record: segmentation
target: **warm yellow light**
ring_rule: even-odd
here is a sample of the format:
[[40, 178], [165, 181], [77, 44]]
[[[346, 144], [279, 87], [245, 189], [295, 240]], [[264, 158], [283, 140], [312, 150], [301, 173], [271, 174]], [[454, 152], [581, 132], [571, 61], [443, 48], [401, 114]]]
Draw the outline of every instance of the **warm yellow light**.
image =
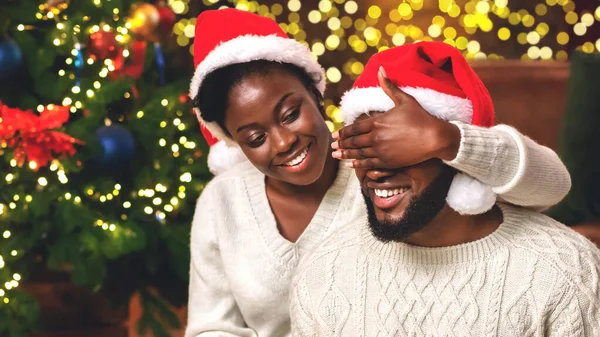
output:
[[566, 13], [565, 17], [565, 21], [570, 24], [572, 25], [576, 23], [578, 21], [578, 17], [577, 13], [571, 11], [571, 12]]
[[372, 18], [376, 19], [380, 17], [382, 13], [382, 12], [379, 6], [373, 5], [374, 6], [370, 6], [368, 10], [368, 15]]
[[581, 21], [585, 26], [589, 27], [593, 25], [594, 21], [594, 16], [590, 13], [586, 13], [581, 16]]
[[540, 35], [536, 32], [534, 31], [527, 33], [527, 42], [530, 44], [534, 45], [540, 42]]
[[322, 12], [327, 13], [332, 9], [332, 5], [330, 1], [328, 0], [321, 0], [318, 5], [319, 10]]
[[312, 53], [317, 56], [323, 55], [325, 51], [325, 47], [322, 42], [317, 42], [312, 45]]
[[439, 26], [440, 28], [445, 26], [445, 21], [444, 17], [437, 15], [438, 16], [434, 16], [434, 18], [432, 20], [432, 24]]
[[540, 49], [536, 46], [532, 46], [528, 49], [527, 56], [531, 59], [536, 59], [540, 57]]
[[510, 24], [515, 25], [519, 24], [521, 21], [521, 17], [518, 13], [514, 13], [514, 12], [509, 15], [508, 20]]
[[461, 36], [456, 39], [456, 47], [461, 50], [465, 50], [466, 49], [469, 42], [467, 38]]
[[327, 69], [326, 74], [328, 80], [333, 83], [336, 83], [340, 81], [342, 75], [338, 68], [334, 67], [329, 67], [331, 68]]
[[398, 11], [401, 16], [407, 16], [411, 14], [412, 13], [412, 9], [411, 6], [407, 3], [403, 3], [398, 6]]
[[556, 38], [558, 43], [562, 45], [566, 45], [568, 43], [569, 39], [569, 34], [565, 32], [562, 32], [558, 33]]
[[448, 39], [452, 39], [456, 38], [457, 32], [453, 27], [448, 27], [444, 29], [444, 37]]
[[301, 6], [301, 2], [298, 0], [290, 0], [288, 3], [288, 9], [293, 12], [296, 12], [300, 10]]
[[351, 0], [349, 1], [347, 1], [344, 6], [344, 10], [349, 14], [353, 14], [357, 12], [358, 8], [358, 6], [356, 2]]
[[479, 1], [476, 6], [476, 11], [482, 14], [486, 14], [489, 12], [490, 8], [489, 3], [486, 1]]
[[475, 40], [468, 42], [467, 49], [469, 53], [474, 54], [480, 51], [480, 45], [478, 41], [473, 41]]
[[325, 44], [327, 47], [327, 49], [332, 50], [336, 49], [339, 45], [340, 44], [340, 40], [338, 36], [334, 35], [331, 35], [326, 39]]
[[535, 6], [535, 11], [537, 15], [542, 16], [546, 14], [547, 12], [547, 8], [545, 4], [539, 4]]
[[545, 46], [540, 49], [540, 58], [542, 58], [544, 60], [549, 60], [553, 57], [552, 56], [553, 53], [550, 47]]
[[308, 17], [309, 22], [315, 24], [319, 22], [320, 22], [322, 15], [321, 17], [321, 12], [316, 10], [313, 10], [309, 12]]
[[505, 27], [503, 27], [499, 29], [497, 34], [498, 34], [499, 39], [505, 41], [509, 39], [511, 35], [511, 33], [509, 29]]
[[336, 17], [333, 17], [329, 19], [327, 23], [330, 30], [336, 30], [340, 28], [341, 26], [341, 21], [340, 19]]
[[526, 15], [524, 15], [522, 19], [523, 25], [526, 27], [532, 27], [535, 23], [535, 18], [532, 16], [528, 14]]
[[575, 25], [573, 28], [574, 33], [579, 36], [582, 36], [586, 34], [587, 28], [583, 23], [580, 22], [576, 24]]
[[549, 27], [547, 23], [543, 23], [543, 22], [539, 24], [538, 25], [536, 28], [536, 32], [542, 36], [545, 36], [549, 31]]
[[427, 33], [432, 37], [438, 37], [442, 33], [442, 29], [437, 25], [432, 25], [427, 29]]
[[405, 44], [406, 40], [406, 37], [402, 34], [400, 33], [396, 33], [392, 38], [392, 43], [397, 46], [399, 46]]

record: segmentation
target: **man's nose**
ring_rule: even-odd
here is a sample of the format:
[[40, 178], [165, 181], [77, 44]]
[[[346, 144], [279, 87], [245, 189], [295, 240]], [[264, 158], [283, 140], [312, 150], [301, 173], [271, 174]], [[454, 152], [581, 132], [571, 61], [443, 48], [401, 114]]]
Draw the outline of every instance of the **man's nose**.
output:
[[392, 170], [378, 169], [370, 169], [372, 170], [368, 170], [366, 174], [368, 178], [374, 181], [378, 181], [391, 176], [393, 175], [393, 171]]

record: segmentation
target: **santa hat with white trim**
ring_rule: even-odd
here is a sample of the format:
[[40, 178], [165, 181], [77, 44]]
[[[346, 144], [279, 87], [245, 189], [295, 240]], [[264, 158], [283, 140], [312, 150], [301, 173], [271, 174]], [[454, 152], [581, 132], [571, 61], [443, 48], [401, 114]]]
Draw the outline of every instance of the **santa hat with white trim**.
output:
[[[353, 123], [356, 118], [363, 114], [388, 111], [394, 107], [394, 103], [380, 87], [377, 74], [382, 66], [388, 78], [406, 93], [414, 97], [425, 110], [438, 118], [449, 121], [456, 121], [490, 128], [494, 122], [494, 110], [492, 100], [486, 88], [465, 59], [457, 49], [447, 44], [439, 42], [420, 42], [392, 48], [376, 54], [368, 61], [363, 72], [354, 83], [353, 88], [345, 93], [341, 101], [341, 111], [346, 125]], [[463, 173], [458, 173], [453, 180], [446, 200], [449, 206], [461, 214], [482, 214], [495, 205], [496, 196], [491, 187]]]
[[[194, 53], [195, 72], [191, 81], [190, 96], [193, 100], [198, 95], [201, 85], [208, 74], [222, 67], [259, 60], [293, 64], [302, 68], [314, 79], [317, 88], [322, 94], [325, 89], [325, 80], [324, 71], [310, 51], [308, 47], [293, 39], [289, 38], [274, 20], [252, 13], [235, 9], [206, 10], [197, 17], [195, 30]], [[215, 122], [207, 122], [203, 119], [201, 111], [196, 108], [195, 112], [202, 127], [202, 132], [210, 147], [208, 162], [210, 170], [216, 175], [247, 159], [240, 149], [220, 126]]]

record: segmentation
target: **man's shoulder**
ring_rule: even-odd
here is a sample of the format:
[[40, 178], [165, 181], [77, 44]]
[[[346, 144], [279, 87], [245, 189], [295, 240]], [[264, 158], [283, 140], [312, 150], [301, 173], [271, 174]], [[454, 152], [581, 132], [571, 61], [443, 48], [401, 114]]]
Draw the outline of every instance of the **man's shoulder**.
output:
[[519, 250], [519, 256], [523, 258], [527, 256], [534, 257], [547, 267], [556, 271], [570, 282], [576, 282], [583, 277], [591, 277], [597, 280], [600, 275], [600, 250], [586, 238], [568, 227], [541, 213], [511, 206], [501, 206], [506, 220], [512, 222], [507, 225], [507, 238], [515, 248]]

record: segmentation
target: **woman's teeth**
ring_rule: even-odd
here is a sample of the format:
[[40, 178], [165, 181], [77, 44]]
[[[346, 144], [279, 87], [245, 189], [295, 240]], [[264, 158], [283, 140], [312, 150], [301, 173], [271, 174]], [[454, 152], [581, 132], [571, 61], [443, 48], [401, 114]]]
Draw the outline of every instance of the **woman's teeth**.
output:
[[288, 166], [295, 166], [301, 163], [305, 159], [308, 152], [308, 147], [307, 147], [295, 158], [288, 162], [283, 165]]
[[390, 197], [406, 192], [410, 188], [400, 188], [398, 189], [374, 189], [376, 196], [385, 198]]

